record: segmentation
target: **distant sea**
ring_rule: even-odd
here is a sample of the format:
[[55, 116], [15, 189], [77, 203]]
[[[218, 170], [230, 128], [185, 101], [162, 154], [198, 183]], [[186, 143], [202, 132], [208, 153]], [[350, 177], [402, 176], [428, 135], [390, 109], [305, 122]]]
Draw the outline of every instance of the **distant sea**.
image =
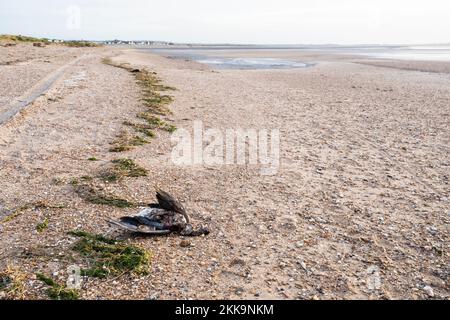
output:
[[363, 46], [336, 48], [323, 49], [323, 50], [338, 53], [358, 55], [366, 56], [371, 58], [388, 59], [408, 60], [425, 61], [450, 61], [450, 45], [438, 45], [434, 46], [426, 45], [418, 45], [416, 46], [375, 46], [365, 47]]
[[[424, 61], [450, 61], [450, 45], [434, 45], [398, 46], [365, 45], [357, 46], [315, 45], [317, 46], [262, 46], [244, 45], [240, 46], [230, 45], [212, 45], [208, 46], [200, 46], [147, 49], [173, 58], [187, 59], [206, 64], [218, 69], [275, 69], [304, 68], [313, 65], [301, 62], [267, 57], [268, 58], [257, 58], [237, 57], [236, 53], [243, 51], [253, 51], [257, 50], [266, 51], [280, 50], [289, 51], [303, 51], [333, 54], [342, 54], [368, 57], [378, 59], [390, 59]], [[233, 52], [233, 57], [226, 56], [229, 51]], [[216, 51], [221, 54], [215, 55]]]
[[[150, 49], [150, 50], [171, 58], [184, 59], [190, 60], [209, 65], [216, 69], [235, 69], [246, 70], [269, 69], [282, 69], [303, 68], [311, 66], [313, 64], [296, 61], [281, 59], [267, 57], [261, 58], [235, 57], [227, 57], [227, 52], [240, 52], [252, 50], [267, 50], [267, 47], [219, 46], [211, 46], [209, 47], [204, 46], [200, 47], [190, 48]], [[216, 51], [212, 54], [206, 51], [212, 51]], [[290, 50], [288, 49], [278, 49], [281, 50]]]

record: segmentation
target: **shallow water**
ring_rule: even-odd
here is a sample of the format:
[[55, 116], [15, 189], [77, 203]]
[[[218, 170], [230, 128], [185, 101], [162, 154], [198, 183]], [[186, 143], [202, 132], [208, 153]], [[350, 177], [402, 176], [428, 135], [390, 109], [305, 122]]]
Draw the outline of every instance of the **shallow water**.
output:
[[310, 64], [299, 62], [294, 61], [277, 59], [273, 58], [225, 58], [209, 57], [206, 57], [195, 60], [200, 63], [204, 63], [216, 68], [223, 69], [246, 69], [250, 70], [261, 69], [281, 69], [300, 68], [304, 68], [310, 66]]
[[366, 56], [371, 58], [382, 59], [392, 59], [416, 61], [450, 61], [450, 46], [400, 46], [396, 47], [390, 46], [377, 46], [379, 47], [361, 48], [348, 48], [335, 51], [337, 53], [342, 53]]
[[[361, 45], [359, 46], [317, 45], [315, 46], [204, 46], [184, 48], [144, 49], [161, 54], [168, 57], [196, 61], [200, 63], [206, 64], [216, 69], [237, 69], [246, 70], [269, 69], [280, 69], [303, 68], [313, 66], [314, 64], [293, 60], [272, 58], [270, 56], [270, 52], [290, 51], [307, 52], [313, 52], [327, 54], [340, 54], [356, 56], [362, 56], [377, 59], [392, 59], [418, 61], [450, 61], [450, 45], [423, 45], [409, 46]], [[267, 51], [268, 57], [254, 58], [239, 57], [239, 52], [244, 53], [248, 51], [262, 51]], [[226, 56], [232, 51], [232, 56]]]
[[412, 60], [421, 61], [450, 61], [450, 50], [427, 50], [422, 49], [418, 50], [405, 50], [382, 52], [371, 54], [368, 55], [375, 58], [386, 59]]
[[[209, 54], [201, 54], [201, 50], [217, 50], [217, 48], [204, 48], [200, 49], [167, 49], [159, 50], [161, 49], [151, 50], [170, 58], [190, 60], [209, 65], [213, 68], [218, 69], [258, 70], [259, 69], [281, 69], [304, 68], [312, 66], [312, 64], [292, 60], [272, 58], [257, 58], [231, 57], [217, 56]], [[238, 52], [243, 52], [249, 49], [247, 48], [232, 48], [231, 51]]]

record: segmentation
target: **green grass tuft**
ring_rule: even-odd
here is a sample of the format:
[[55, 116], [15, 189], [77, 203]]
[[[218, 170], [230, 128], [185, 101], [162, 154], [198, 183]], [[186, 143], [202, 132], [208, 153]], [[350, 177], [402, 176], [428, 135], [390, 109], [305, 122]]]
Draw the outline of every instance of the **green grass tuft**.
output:
[[49, 222], [47, 218], [45, 218], [45, 220], [43, 222], [36, 225], [36, 230], [40, 233], [41, 233], [48, 228]]

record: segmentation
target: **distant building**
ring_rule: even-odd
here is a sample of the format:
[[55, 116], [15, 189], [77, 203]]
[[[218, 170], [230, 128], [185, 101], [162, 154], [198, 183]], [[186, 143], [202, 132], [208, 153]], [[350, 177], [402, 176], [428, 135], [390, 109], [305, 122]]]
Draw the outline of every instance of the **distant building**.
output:
[[107, 40], [100, 43], [102, 43], [106, 45], [125, 45], [138, 46], [136, 45], [145, 46], [169, 46], [176, 45], [172, 42], [157, 41], [143, 40], [136, 40], [138, 41], [130, 40], [120, 40], [117, 39], [113, 40]]

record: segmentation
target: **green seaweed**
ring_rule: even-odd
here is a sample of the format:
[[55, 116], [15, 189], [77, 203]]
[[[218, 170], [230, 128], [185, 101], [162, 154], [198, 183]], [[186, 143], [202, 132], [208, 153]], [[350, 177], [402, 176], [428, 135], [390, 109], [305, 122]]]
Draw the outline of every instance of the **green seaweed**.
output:
[[121, 274], [126, 273], [145, 274], [149, 273], [150, 254], [145, 250], [139, 247], [123, 243], [123, 241], [118, 241], [104, 237], [100, 235], [92, 234], [82, 231], [74, 231], [69, 233], [80, 238], [73, 246], [73, 250], [79, 253], [86, 259], [86, 263], [90, 267], [86, 269], [82, 269], [82, 275], [91, 277], [104, 278], [112, 274]]
[[121, 159], [116, 159], [111, 162], [115, 164], [115, 168], [120, 171], [123, 175], [130, 177], [134, 177], [147, 176], [147, 170], [144, 168], [136, 164], [132, 159], [127, 159], [123, 158]]
[[117, 153], [131, 150], [133, 146], [141, 146], [148, 143], [150, 142], [148, 141], [143, 138], [139, 136], [132, 136], [134, 137], [129, 136], [126, 132], [122, 132], [112, 144], [113, 146], [108, 150], [111, 152], [115, 152]]
[[58, 284], [58, 283], [49, 277], [41, 273], [36, 274], [37, 279], [44, 283], [46, 285], [50, 287], [46, 291], [49, 298], [53, 300], [79, 300], [79, 292], [74, 289], [70, 289], [66, 288], [66, 286]]
[[36, 230], [40, 233], [41, 233], [48, 228], [49, 222], [49, 221], [46, 217], [45, 220], [42, 222], [36, 225]]
[[105, 193], [97, 188], [91, 185], [82, 184], [76, 186], [75, 191], [82, 199], [93, 204], [102, 205], [112, 206], [120, 208], [126, 208], [135, 206], [135, 204], [125, 199], [120, 198], [110, 194]]
[[116, 159], [112, 161], [113, 166], [110, 167], [100, 172], [99, 176], [103, 181], [110, 182], [115, 182], [119, 181], [124, 177], [136, 177], [147, 176], [147, 170], [144, 168], [136, 164], [133, 160], [129, 159], [121, 158], [123, 159]]

